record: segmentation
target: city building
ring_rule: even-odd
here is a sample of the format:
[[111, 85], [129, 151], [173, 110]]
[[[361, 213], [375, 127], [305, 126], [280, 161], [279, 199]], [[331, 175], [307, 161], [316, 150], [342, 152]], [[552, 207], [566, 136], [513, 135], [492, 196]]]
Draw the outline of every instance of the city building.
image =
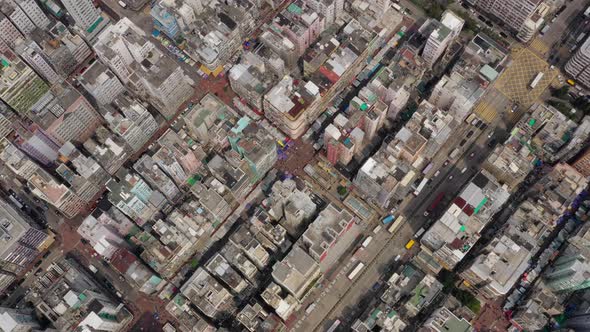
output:
[[453, 115], [458, 120], [463, 120], [470, 114], [473, 108], [483, 95], [489, 86], [498, 76], [505, 66], [508, 51], [501, 47], [492, 39], [485, 34], [479, 33], [466, 45], [463, 53], [451, 70], [449, 74], [443, 76], [434, 87], [432, 92], [429, 98], [429, 102]]
[[36, 331], [42, 327], [39, 320], [36, 316], [34, 310], [28, 309], [16, 309], [4, 307], [0, 307], [0, 328], [2, 331], [15, 332], [21, 332]]
[[521, 276], [529, 266], [529, 261], [532, 257], [532, 253], [524, 246], [520, 243], [519, 238], [513, 239], [506, 235], [495, 237], [492, 241], [476, 259], [469, 268], [461, 273], [466, 285], [470, 285], [472, 290], [488, 299], [493, 299], [507, 295], [510, 290], [518, 281]]
[[13, 143], [21, 150], [40, 164], [46, 166], [56, 161], [59, 155], [58, 151], [60, 150], [61, 145], [35, 124], [33, 124], [27, 127], [23, 122], [18, 121], [11, 124], [14, 129], [15, 127], [15, 136]]
[[579, 173], [586, 177], [590, 177], [590, 149], [584, 152], [572, 165]]
[[328, 26], [336, 22], [337, 19], [343, 16], [344, 12], [344, 0], [306, 0], [306, 4], [310, 7], [317, 13], [325, 18], [325, 25]]
[[217, 329], [206, 321], [204, 317], [191, 307], [190, 302], [182, 294], [178, 293], [174, 297], [166, 306], [166, 311], [177, 321], [175, 325], [178, 331], [185, 332], [215, 332]]
[[[168, 130], [156, 141], [160, 149], [154, 148], [155, 152], [152, 157], [162, 170], [175, 182], [177, 186], [181, 187], [190, 183], [188, 181], [193, 179], [192, 176], [198, 173], [203, 165], [202, 162], [206, 157], [205, 153], [198, 144], [191, 139], [183, 129], [178, 133], [173, 130]], [[184, 141], [181, 136], [185, 137]]]
[[277, 15], [272, 21], [269, 28], [286, 37], [294, 44], [297, 57], [302, 56], [307, 49], [320, 35], [325, 29], [325, 17], [321, 15], [315, 10], [311, 8], [309, 1], [298, 0], [290, 4]]
[[431, 67], [434, 65], [449, 45], [459, 34], [465, 21], [448, 9], [442, 15], [440, 23], [433, 20], [428, 21], [419, 29], [423, 35], [425, 33], [421, 31], [432, 29], [431, 25], [435, 25], [434, 29], [429, 35], [423, 51], [422, 56], [427, 65]]
[[445, 144], [459, 125], [459, 121], [449, 114], [437, 108], [427, 101], [422, 101], [417, 110], [403, 128], [399, 130], [393, 139], [385, 142], [375, 154], [367, 159], [355, 176], [353, 182], [366, 201], [386, 209], [393, 204], [405, 198], [412, 191], [413, 184], [422, 176], [422, 170], [428, 165], [429, 161]]
[[40, 48], [34, 40], [20, 40], [15, 43], [14, 51], [30, 66], [43, 78], [51, 84], [57, 83], [63, 80], [46, 58], [45, 54]]
[[106, 183], [106, 187], [109, 192], [107, 196], [108, 200], [129, 218], [139, 225], [141, 225], [150, 220], [165, 200], [164, 196], [158, 191], [151, 188], [139, 175], [131, 173], [126, 169], [121, 169], [117, 174], [118, 180], [114, 178], [110, 180]]
[[263, 112], [263, 100], [264, 96], [278, 80], [277, 74], [284, 71], [280, 69], [274, 69], [271, 63], [267, 63], [272, 60], [265, 58], [256, 53], [246, 52], [242, 55], [242, 61], [231, 68], [228, 76], [231, 87], [244, 101], [254, 108], [256, 112]]
[[285, 179], [280, 181], [276, 181], [272, 187], [269, 196], [262, 202], [262, 206], [267, 209], [268, 213], [271, 218], [280, 222], [290, 235], [295, 236], [304, 231], [301, 229], [304, 222], [310, 219], [316, 211], [317, 207], [309, 195], [308, 188], [302, 183], [298, 183], [292, 179]]
[[202, 312], [210, 318], [218, 317], [223, 314], [232, 314], [235, 310], [235, 305], [230, 292], [220, 284], [203, 268], [199, 267], [180, 289], [181, 293], [190, 301]]
[[430, 274], [426, 274], [422, 280], [418, 284], [410, 293], [410, 298], [405, 302], [404, 307], [408, 316], [413, 317], [417, 315], [421, 310], [427, 307], [435, 300], [438, 295], [442, 292], [443, 286], [436, 278], [436, 277]]
[[545, 22], [544, 17], [548, 14], [550, 7], [541, 0], [471, 0], [467, 1], [485, 13], [489, 14], [504, 24], [517, 34], [517, 38], [523, 42], [529, 41], [534, 35], [541, 25]]
[[326, 151], [326, 156], [332, 165], [340, 164], [345, 165], [351, 162], [353, 158], [357, 157], [361, 160], [364, 155], [364, 149], [375, 137], [384, 124], [387, 116], [388, 108], [386, 104], [379, 100], [377, 95], [370, 89], [366, 87], [360, 90], [359, 95], [354, 98], [350, 101], [349, 106], [344, 112], [337, 115], [332, 123], [327, 126], [324, 133], [324, 144]]
[[68, 84], [54, 85], [50, 90], [52, 98], [45, 98], [45, 104], [38, 108], [33, 109], [27, 116], [42, 128], [57, 142], [62, 145], [67, 141], [82, 143], [88, 139], [94, 134], [97, 127], [101, 124], [103, 120], [101, 116], [85, 97], [78, 92], [75, 88]]
[[586, 228], [579, 233], [568, 240], [568, 244], [566, 248], [560, 255], [542, 275], [544, 282], [548, 288], [557, 293], [569, 293], [590, 287], [590, 264], [589, 260], [590, 256], [589, 244], [590, 238], [590, 231]]
[[277, 148], [274, 137], [263, 128], [246, 116], [239, 119], [235, 126], [230, 130], [228, 138], [233, 151], [235, 151], [242, 160], [247, 164], [251, 183], [259, 181], [274, 165], [277, 160]]
[[229, 142], [228, 137], [231, 129], [237, 122], [239, 118], [238, 114], [230, 107], [218, 98], [212, 94], [207, 94], [195, 105], [186, 112], [182, 116], [187, 128], [187, 133], [195, 139], [207, 149], [213, 149], [217, 151], [222, 151], [229, 146]]
[[41, 168], [8, 140], [4, 139], [0, 141], [0, 158], [8, 168], [19, 178], [27, 182], [29, 188], [34, 195], [52, 205], [68, 218], [72, 218], [82, 211], [86, 203], [71, 189], [45, 170]]
[[122, 18], [116, 24], [108, 26], [97, 38], [94, 48], [98, 56], [117, 76], [126, 86], [130, 90], [154, 105], [161, 114], [168, 119], [172, 118], [183, 103], [192, 96], [194, 83], [174, 59], [163, 53], [149, 40], [145, 32], [127, 18]]
[[541, 281], [534, 286], [530, 293], [530, 298], [529, 298], [518, 306], [511, 318], [512, 325], [518, 329], [522, 329], [541, 330], [547, 325], [548, 317], [556, 317], [564, 312], [563, 299], [562, 294], [556, 294], [548, 288], [545, 282]]
[[271, 282], [266, 289], [264, 289], [260, 296], [266, 303], [274, 309], [276, 314], [284, 321], [287, 321], [295, 311], [299, 309], [301, 305], [295, 297], [289, 293], [285, 293], [280, 286], [272, 282]]
[[[451, 269], [463, 259], [480, 237], [480, 232], [491, 220], [494, 215], [504, 204], [510, 196], [506, 188], [500, 185], [495, 178], [485, 171], [480, 171], [467, 185], [457, 197], [453, 198], [450, 206], [436, 223], [427, 230], [420, 240], [423, 256], [418, 256], [418, 261], [430, 270], [437, 272], [442, 268]], [[429, 256], [433, 258], [434, 262], [424, 258]]]
[[[300, 137], [326, 108], [333, 98], [345, 88], [348, 84], [363, 68], [369, 55], [375, 50], [377, 36], [375, 32], [367, 30], [357, 21], [353, 19], [335, 36], [328, 31], [324, 31], [324, 35], [315, 47], [308, 49], [303, 57], [309, 63], [313, 63], [318, 69], [314, 71], [310, 70], [305, 76], [308, 81], [298, 80], [286, 75], [265, 97], [264, 106], [265, 116], [287, 135], [294, 139]], [[331, 44], [331, 47], [324, 47], [325, 44]], [[342, 44], [336, 40], [343, 40]]]
[[93, 247], [94, 251], [109, 261], [119, 248], [126, 246], [124, 238], [119, 233], [113, 226], [100, 222], [92, 215], [90, 215], [83, 220], [82, 224], [78, 227], [77, 232]]
[[354, 322], [351, 327], [351, 331], [358, 332], [365, 332], [372, 331], [379, 328], [382, 331], [402, 331], [407, 327], [407, 323], [403, 321], [397, 311], [387, 306], [383, 303], [379, 303], [376, 307], [370, 308], [363, 313], [361, 317]]
[[39, 102], [41, 102], [49, 91], [49, 85], [26, 64], [12, 52], [8, 51], [0, 53], [0, 60], [2, 64], [0, 71], [0, 99], [15, 110], [18, 114], [26, 114], [32, 110]]
[[281, 331], [286, 328], [279, 318], [273, 313], [268, 313], [259, 302], [252, 303], [254, 304], [249, 303], [237, 314], [236, 318], [248, 331], [253, 332], [261, 331], [264, 332]]
[[463, 318], [456, 317], [447, 307], [441, 307], [435, 311], [424, 325], [424, 327], [428, 329], [427, 332], [470, 332], [474, 330], [470, 323]]
[[329, 204], [325, 209], [321, 211], [317, 217], [308, 227], [299, 240], [300, 244], [317, 263], [321, 266], [323, 271], [329, 270], [333, 263], [338, 262], [345, 248], [348, 248], [354, 239], [353, 232], [347, 234], [351, 228], [355, 226], [356, 217], [346, 210], [338, 208], [333, 204]]
[[47, 234], [31, 226], [20, 213], [7, 202], [0, 199], [0, 238], [2, 242], [0, 246], [0, 264], [4, 270], [8, 269], [10, 272], [19, 273], [43, 251], [53, 242], [53, 238]]
[[58, 330], [77, 330], [86, 331], [90, 330], [119, 332], [124, 331], [132, 320], [133, 316], [123, 304], [108, 295], [81, 265], [71, 259], [63, 259], [49, 265], [33, 283], [27, 297], [27, 301], [31, 302], [40, 313]]
[[280, 285], [292, 295], [299, 300], [303, 299], [321, 275], [320, 267], [317, 262], [299, 246], [294, 246], [284, 259], [280, 262], [275, 263], [273, 267], [272, 275], [275, 282]]
[[120, 96], [115, 99], [109, 99], [110, 104], [99, 109], [109, 128], [112, 132], [120, 136], [130, 147], [133, 152], [137, 152], [146, 144], [159, 128], [159, 124], [156, 119], [140, 101], [126, 96]]
[[175, 202], [180, 197], [181, 193], [179, 189], [169, 176], [167, 176], [153, 159], [147, 154], [143, 154], [141, 158], [134, 164], [133, 169], [139, 174], [154, 188], [158, 188], [158, 191], [164, 195], [168, 201]]
[[249, 285], [247, 281], [242, 278], [239, 273], [230, 266], [229, 263], [221, 254], [217, 253], [205, 264], [205, 267], [210, 274], [216, 277], [227, 285], [234, 293], [239, 294], [243, 292]]
[[143, 293], [150, 295], [158, 292], [164, 288], [168, 283], [165, 281], [152, 271], [149, 267], [126, 248], [119, 248], [110, 258], [110, 264], [129, 281]]
[[95, 61], [92, 65], [85, 70], [78, 78], [78, 81], [84, 88], [96, 101], [100, 105], [105, 105], [110, 103], [126, 90], [117, 76], [107, 67], [98, 61]]
[[94, 3], [90, 0], [63, 0], [62, 3], [70, 16], [72, 17], [75, 22], [77, 27], [81, 30], [88, 40], [92, 39], [103, 29], [108, 25], [109, 21], [108, 17], [102, 13], [102, 11], [94, 5]]

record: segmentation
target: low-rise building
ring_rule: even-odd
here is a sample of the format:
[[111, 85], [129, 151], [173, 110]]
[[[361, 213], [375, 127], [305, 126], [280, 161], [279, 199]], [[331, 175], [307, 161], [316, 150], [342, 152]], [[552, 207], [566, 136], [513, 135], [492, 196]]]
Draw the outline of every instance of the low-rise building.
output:
[[281, 262], [277, 262], [273, 267], [272, 275], [275, 282], [283, 287], [292, 295], [299, 300], [303, 299], [310, 290], [321, 275], [320, 267], [311, 256], [298, 246], [294, 246], [289, 253]]
[[235, 271], [229, 264], [229, 263], [221, 254], [217, 253], [205, 264], [205, 267], [210, 274], [216, 277], [230, 287], [231, 290], [237, 294], [242, 293], [248, 286], [248, 282], [243, 279], [238, 272]]
[[425, 332], [470, 332], [475, 330], [468, 321], [463, 318], [458, 317], [446, 307], [441, 307], [435, 311], [424, 325], [426, 329]]
[[408, 316], [413, 317], [417, 315], [421, 310], [429, 306], [436, 298], [442, 291], [443, 287], [442, 283], [437, 280], [435, 276], [427, 274], [410, 293], [410, 297], [406, 303], [405, 301], [404, 307]]
[[208, 323], [202, 316], [191, 307], [190, 302], [182, 294], [178, 293], [166, 306], [166, 311], [176, 319], [176, 323], [175, 325], [179, 332], [212, 332], [216, 331], [216, 328]]
[[252, 304], [248, 304], [237, 314], [236, 318], [248, 331], [255, 332], [260, 331], [264, 332], [281, 331], [286, 327], [274, 313], [269, 313], [257, 302]]
[[235, 306], [231, 293], [219, 283], [205, 270], [199, 267], [189, 279], [184, 284], [179, 291], [202, 312], [206, 315], [212, 318], [225, 314], [230, 314], [235, 310]]
[[124, 331], [132, 320], [133, 316], [123, 304], [107, 295], [93, 278], [75, 261], [67, 259], [63, 259], [48, 266], [44, 272], [32, 284], [31, 291], [27, 296], [27, 300], [33, 303], [36, 309], [58, 330], [81, 330]]
[[453, 199], [450, 206], [441, 217], [423, 236], [420, 241], [421, 249], [425, 256], [418, 256], [418, 261], [422, 261], [426, 267], [433, 269], [432, 265], [428, 263], [426, 257], [430, 256], [445, 269], [451, 269], [464, 258], [481, 236], [480, 232], [491, 220], [494, 215], [504, 204], [508, 199], [510, 195], [506, 188], [500, 185], [495, 178], [485, 171], [480, 171], [467, 185], [458, 196]]
[[513, 239], [506, 235], [502, 235], [494, 239], [475, 260], [470, 267], [461, 273], [461, 275], [474, 292], [483, 296], [489, 299], [493, 299], [507, 295], [512, 288], [516, 284], [523, 273], [529, 267], [529, 261], [532, 257], [532, 253], [525, 247], [520, 245], [518, 238]]
[[269, 305], [274, 309], [276, 313], [283, 321], [287, 321], [291, 316], [301, 305], [295, 297], [289, 293], [285, 294], [281, 287], [273, 282], [271, 282], [268, 286], [261, 294], [261, 298]]
[[309, 225], [307, 230], [303, 234], [299, 241], [301, 245], [316, 262], [322, 266], [322, 270], [327, 270], [334, 262], [339, 261], [339, 257], [343, 254], [343, 250], [349, 246], [355, 238], [352, 236], [347, 236], [347, 232], [354, 226], [356, 218], [346, 210], [338, 208], [333, 204], [329, 204], [325, 209], [321, 211], [315, 220]]

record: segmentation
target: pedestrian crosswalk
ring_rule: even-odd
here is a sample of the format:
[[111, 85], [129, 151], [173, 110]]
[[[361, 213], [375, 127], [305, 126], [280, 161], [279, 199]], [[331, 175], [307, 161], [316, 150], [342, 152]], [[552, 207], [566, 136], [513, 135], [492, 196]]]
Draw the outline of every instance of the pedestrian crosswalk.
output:
[[543, 57], [545, 57], [546, 56], [550, 49], [547, 45], [546, 43], [539, 39], [539, 37], [536, 37], [530, 44], [529, 49], [537, 53]]
[[498, 111], [495, 107], [495, 106], [485, 100], [483, 100], [475, 107], [474, 112], [480, 119], [488, 123], [492, 123], [498, 116]]

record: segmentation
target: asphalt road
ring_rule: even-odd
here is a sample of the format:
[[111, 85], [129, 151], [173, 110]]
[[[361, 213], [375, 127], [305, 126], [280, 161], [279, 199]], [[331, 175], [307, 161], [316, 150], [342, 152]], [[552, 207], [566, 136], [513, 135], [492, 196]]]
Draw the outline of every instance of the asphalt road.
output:
[[[401, 261], [407, 261], [419, 250], [417, 245], [411, 253], [407, 251], [404, 247], [418, 229], [432, 222], [436, 221], [438, 216], [443, 212], [450, 201], [479, 170], [481, 165], [491, 152], [493, 148], [487, 145], [491, 138], [489, 134], [500, 143], [505, 139], [506, 133], [503, 122], [499, 119], [494, 124], [482, 131], [464, 123], [458, 133], [446, 146], [452, 147], [444, 149], [432, 160], [440, 169], [440, 173], [423, 192], [416, 197], [412, 197], [402, 204], [401, 210], [406, 217], [408, 222], [402, 226], [398, 232], [392, 236], [383, 228], [377, 235], [372, 234], [372, 227], [368, 227], [365, 235], [372, 235], [374, 239], [369, 247], [373, 254], [365, 258], [366, 267], [359, 277], [352, 283], [345, 277], [350, 269], [354, 268], [354, 264], [344, 261], [343, 266], [338, 279], [330, 283], [329, 292], [320, 296], [316, 303], [316, 307], [312, 314], [303, 317], [296, 331], [322, 331], [329, 327], [335, 320], [340, 319], [344, 326], [349, 326], [366, 308], [366, 301], [374, 296], [374, 286], [400, 262], [396, 261], [396, 256], [401, 255]], [[465, 133], [472, 130], [476, 133], [465, 144], [463, 154], [455, 163], [451, 162], [445, 168], [444, 163], [447, 159], [447, 151], [460, 144], [451, 141], [463, 138]], [[447, 193], [445, 201], [441, 202], [436, 211], [427, 217], [423, 215], [436, 195], [441, 192]], [[318, 322], [318, 316], [323, 318]]]

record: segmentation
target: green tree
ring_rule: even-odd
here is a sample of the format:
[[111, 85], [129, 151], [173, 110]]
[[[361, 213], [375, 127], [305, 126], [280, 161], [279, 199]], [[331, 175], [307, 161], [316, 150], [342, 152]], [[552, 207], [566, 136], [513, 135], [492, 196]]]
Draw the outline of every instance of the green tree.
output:
[[337, 191], [340, 196], [345, 196], [347, 193], [347, 188], [344, 186], [340, 186], [340, 184], [337, 188]]

